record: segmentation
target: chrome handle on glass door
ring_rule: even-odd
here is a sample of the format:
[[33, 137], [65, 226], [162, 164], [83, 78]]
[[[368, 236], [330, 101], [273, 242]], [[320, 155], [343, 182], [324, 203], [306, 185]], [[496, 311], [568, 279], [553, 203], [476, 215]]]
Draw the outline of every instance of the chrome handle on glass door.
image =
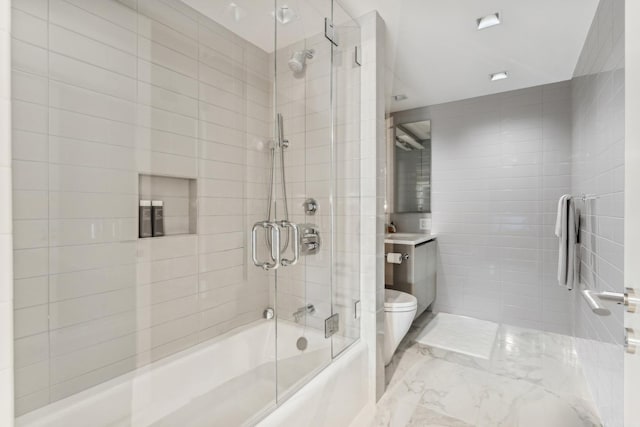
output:
[[[276, 223], [267, 221], [260, 221], [255, 223], [252, 229], [252, 258], [254, 265], [268, 271], [276, 269], [280, 266], [280, 229]], [[273, 262], [267, 262], [269, 261], [261, 262], [258, 258], [258, 229], [270, 229], [271, 233], [271, 241], [270, 256]]]
[[285, 220], [281, 220], [280, 225], [284, 228], [290, 228], [293, 234], [292, 241], [293, 253], [294, 257], [290, 260], [285, 258], [282, 259], [281, 264], [283, 266], [287, 266], [294, 265], [298, 262], [300, 254], [300, 233], [298, 225]]
[[[252, 231], [252, 257], [254, 265], [267, 270], [274, 270], [281, 266], [284, 267], [294, 265], [298, 262], [300, 255], [300, 234], [298, 225], [285, 220], [276, 222], [274, 221], [260, 221], [254, 224]], [[270, 256], [273, 262], [261, 262], [258, 258], [258, 229], [270, 229], [271, 233]], [[292, 237], [293, 259], [282, 258], [280, 239], [280, 227], [285, 228], [289, 228], [292, 232]]]

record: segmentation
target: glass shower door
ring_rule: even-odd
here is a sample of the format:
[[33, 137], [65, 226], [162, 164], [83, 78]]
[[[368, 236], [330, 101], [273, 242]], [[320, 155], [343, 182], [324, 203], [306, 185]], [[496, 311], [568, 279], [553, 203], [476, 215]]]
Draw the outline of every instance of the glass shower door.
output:
[[[137, 0], [65, 1], [38, 2], [13, 0], [13, 13], [25, 20], [23, 31], [15, 33], [12, 47], [14, 172], [15, 338], [16, 416], [44, 425], [187, 425], [197, 419], [233, 426], [252, 422], [274, 407], [276, 400], [276, 321], [262, 319], [275, 294], [276, 273], [254, 267], [251, 252], [251, 226], [266, 217], [269, 145], [273, 138], [273, 62], [275, 21], [273, 3], [258, 2], [249, 11], [224, 1]], [[165, 218], [151, 227], [145, 214], [155, 200], [155, 218]], [[270, 259], [261, 241], [260, 259]]]
[[277, 116], [282, 116], [283, 139], [289, 141], [284, 150], [284, 175], [277, 177], [287, 185], [278, 185], [275, 206], [279, 218], [284, 217], [300, 226], [300, 259], [296, 265], [284, 266], [277, 270], [276, 290], [273, 299], [277, 314], [277, 366], [278, 400], [280, 402], [331, 362], [331, 340], [325, 336], [325, 320], [331, 316], [331, 274], [333, 237], [331, 201], [331, 181], [332, 177], [330, 96], [331, 44], [324, 36], [324, 19], [331, 16], [330, 1], [280, 1], [276, 3], [276, 30], [274, 119], [278, 131]]
[[360, 69], [356, 55], [360, 40], [360, 27], [339, 5], [331, 0], [321, 1], [299, 0], [276, 3], [276, 30], [274, 119], [276, 136], [281, 135], [283, 159], [279, 158], [285, 174], [278, 176], [286, 185], [277, 185], [274, 208], [280, 216], [298, 225], [300, 233], [300, 256], [298, 264], [277, 268], [273, 299], [277, 315], [277, 367], [278, 401], [282, 400], [329, 364], [331, 359], [359, 338], [359, 316], [360, 272], [359, 267], [360, 161]]
[[362, 59], [360, 42], [361, 34], [359, 24], [337, 3], [333, 1], [333, 24], [336, 43], [331, 45], [331, 79], [332, 163], [334, 167], [332, 178], [334, 227], [333, 243], [332, 288], [333, 313], [338, 315], [338, 330], [332, 337], [332, 356], [337, 356], [360, 337], [360, 156], [360, 128], [361, 124], [360, 107], [360, 84]]

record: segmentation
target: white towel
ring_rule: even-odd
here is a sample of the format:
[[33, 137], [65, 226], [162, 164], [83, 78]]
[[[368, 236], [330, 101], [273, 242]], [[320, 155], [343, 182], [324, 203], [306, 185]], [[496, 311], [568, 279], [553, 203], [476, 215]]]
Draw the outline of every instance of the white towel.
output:
[[576, 208], [575, 202], [571, 196], [567, 195], [563, 195], [559, 200], [557, 218], [556, 222], [555, 233], [559, 240], [558, 271], [557, 279], [560, 286], [566, 286], [569, 290], [573, 289], [574, 285], [579, 282], [579, 268], [580, 264], [579, 257], [579, 213]]
[[566, 194], [560, 197], [558, 204], [557, 210], [557, 214], [555, 230], [555, 234], [558, 238], [559, 237], [561, 236], [562, 224], [562, 218], [561, 218], [563, 210], [562, 206], [566, 202], [567, 198], [571, 197], [570, 195]]

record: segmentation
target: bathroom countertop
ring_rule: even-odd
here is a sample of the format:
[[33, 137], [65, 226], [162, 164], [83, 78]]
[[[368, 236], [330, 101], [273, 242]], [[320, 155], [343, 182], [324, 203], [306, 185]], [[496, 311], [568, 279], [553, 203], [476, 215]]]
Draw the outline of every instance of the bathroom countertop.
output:
[[434, 234], [412, 233], [387, 233], [385, 236], [385, 244], [402, 244], [415, 246], [432, 240], [435, 240], [437, 236]]

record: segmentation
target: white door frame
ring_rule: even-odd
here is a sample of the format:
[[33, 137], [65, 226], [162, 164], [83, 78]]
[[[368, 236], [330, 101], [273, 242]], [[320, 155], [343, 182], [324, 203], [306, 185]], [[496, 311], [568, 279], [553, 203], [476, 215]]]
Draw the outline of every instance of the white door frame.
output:
[[[625, 197], [624, 268], [625, 286], [640, 290], [640, 0], [626, 0], [625, 11]], [[640, 348], [637, 355], [625, 353], [624, 379], [625, 413], [625, 427], [640, 427]], [[636, 331], [636, 335], [640, 334], [640, 313], [631, 314], [625, 313], [625, 327], [632, 328]]]

